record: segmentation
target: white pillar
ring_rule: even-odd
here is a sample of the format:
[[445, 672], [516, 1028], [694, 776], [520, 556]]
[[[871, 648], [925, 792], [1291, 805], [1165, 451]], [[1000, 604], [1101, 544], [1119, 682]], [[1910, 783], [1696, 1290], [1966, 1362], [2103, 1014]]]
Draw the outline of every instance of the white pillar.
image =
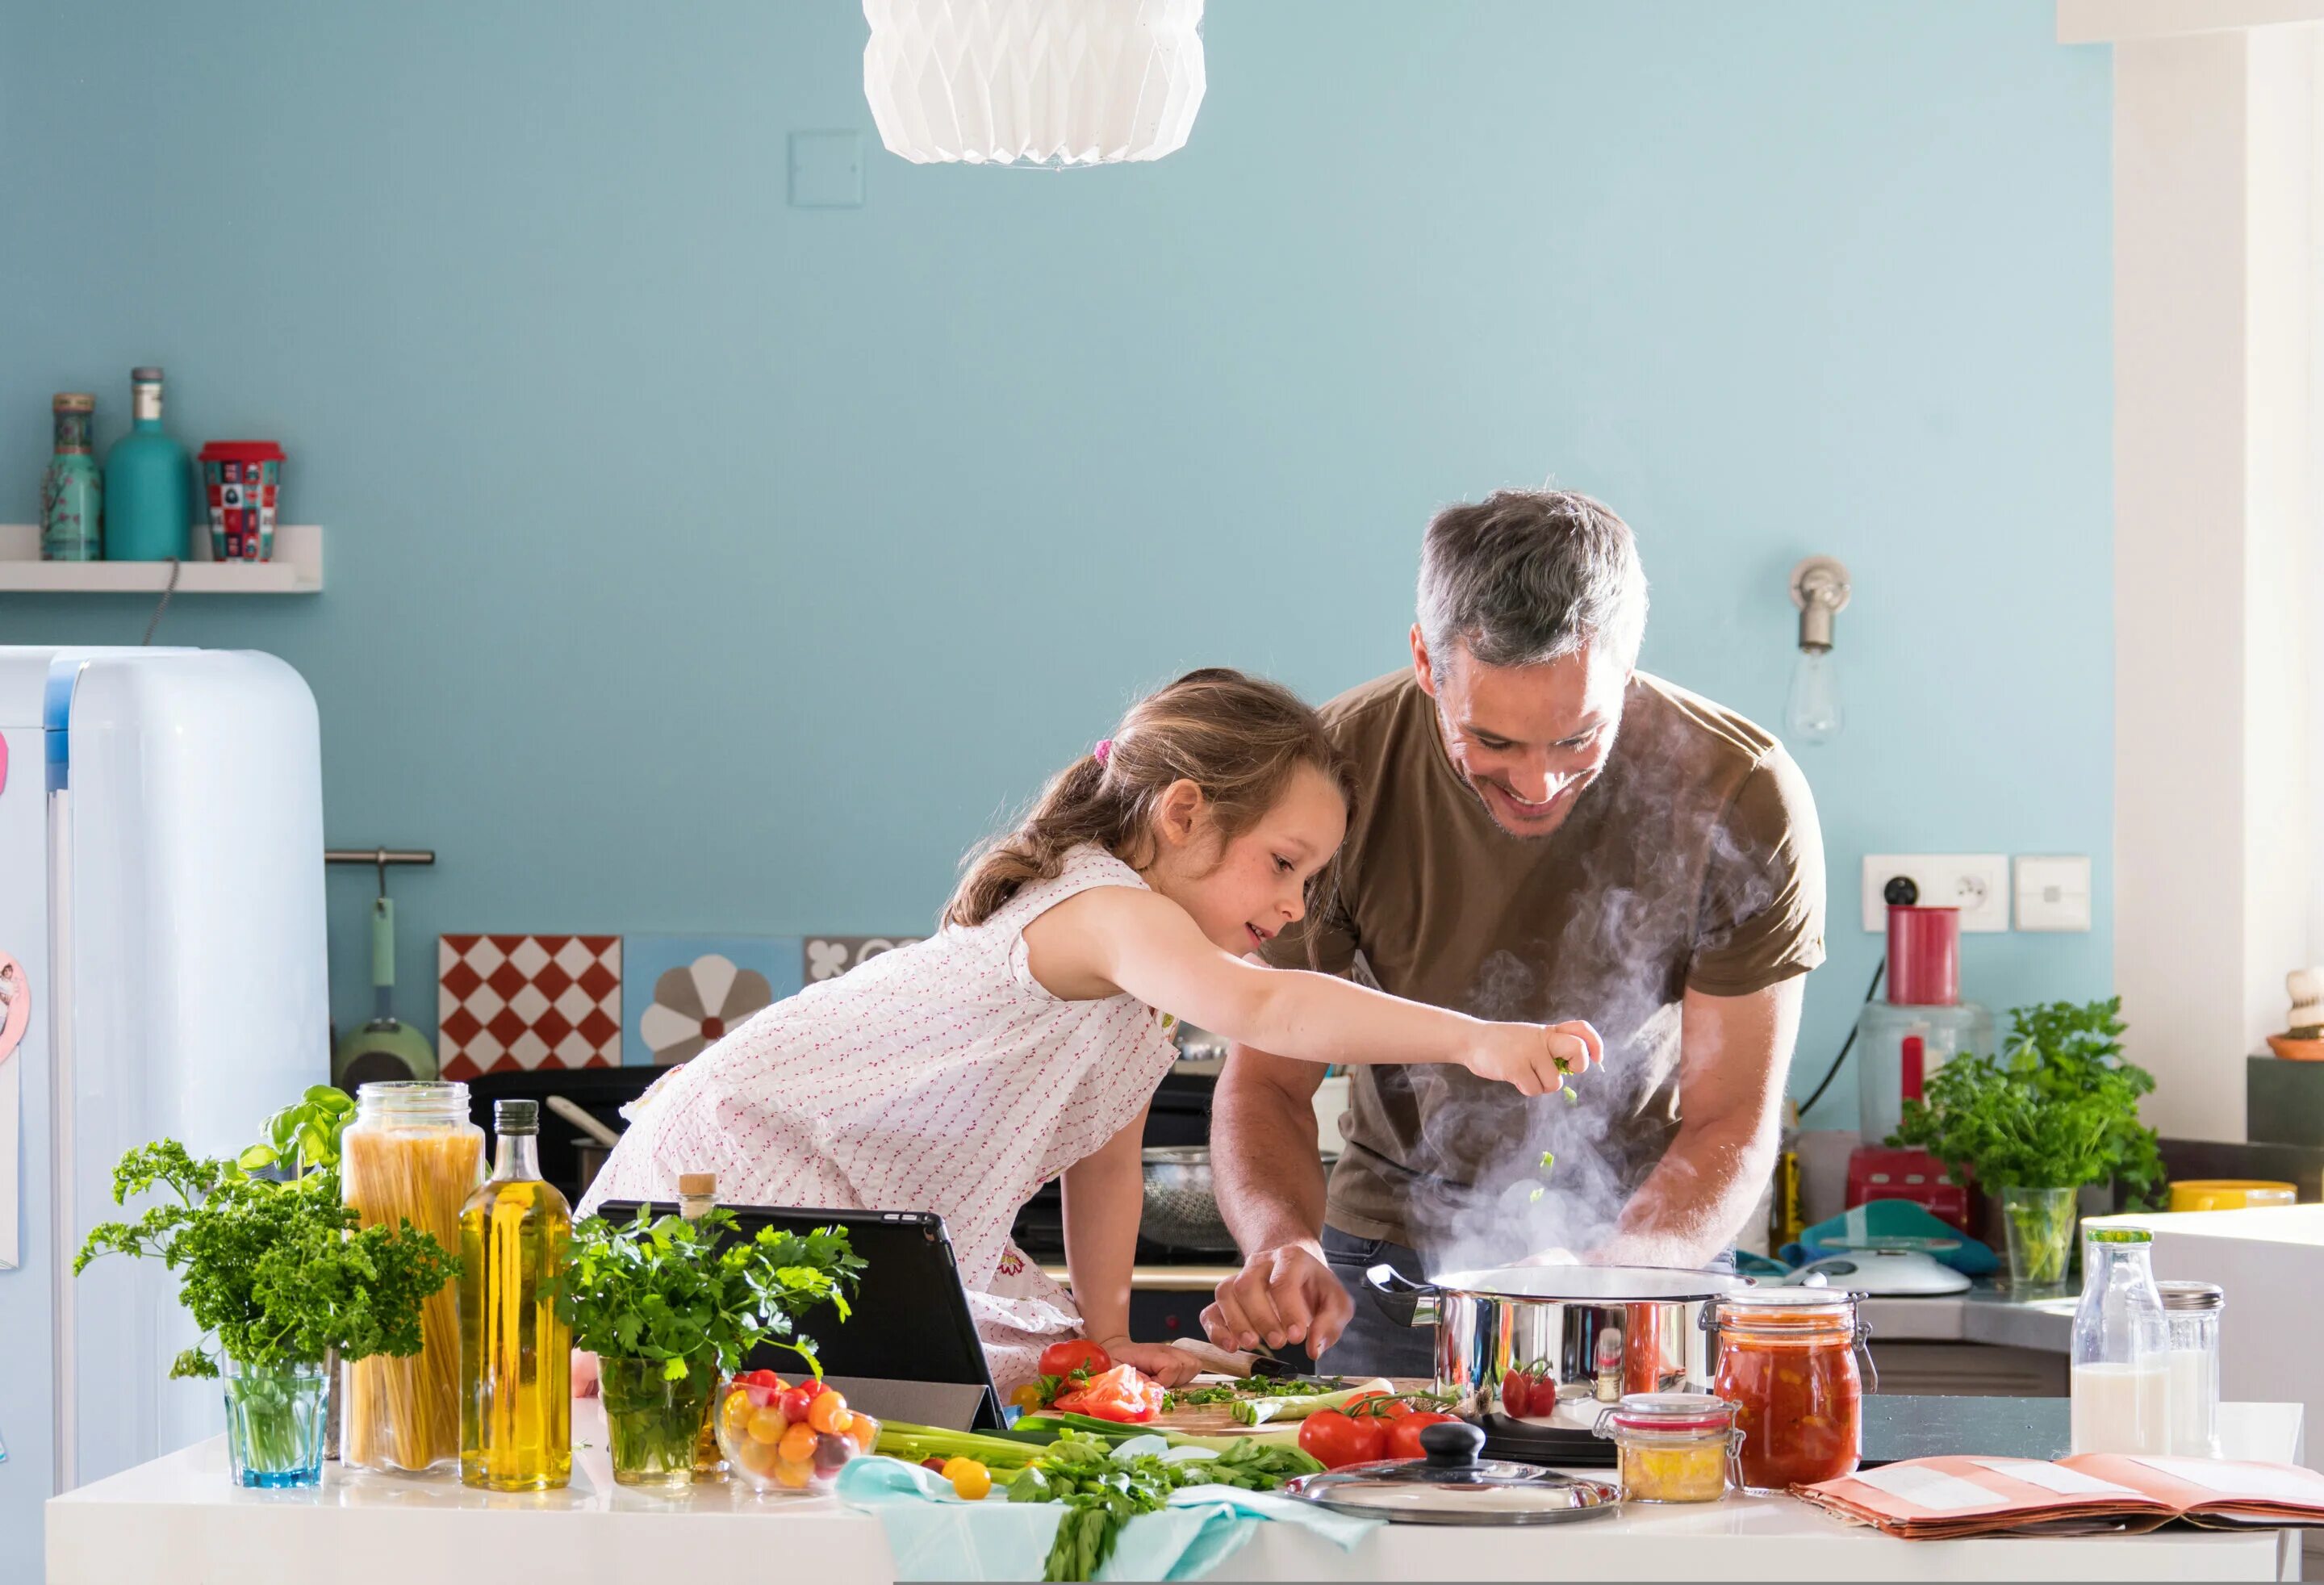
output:
[[2306, 318], [2318, 262], [2309, 235], [2317, 26], [2287, 24], [2125, 39], [2115, 46], [2116, 969], [2133, 1057], [2158, 1076], [2147, 1119], [2167, 1135], [2218, 1139], [2245, 1138], [2243, 1057], [2284, 1024], [2283, 973], [2310, 960], [2310, 687], [2306, 632], [2318, 616], [2309, 574], [2310, 340]]

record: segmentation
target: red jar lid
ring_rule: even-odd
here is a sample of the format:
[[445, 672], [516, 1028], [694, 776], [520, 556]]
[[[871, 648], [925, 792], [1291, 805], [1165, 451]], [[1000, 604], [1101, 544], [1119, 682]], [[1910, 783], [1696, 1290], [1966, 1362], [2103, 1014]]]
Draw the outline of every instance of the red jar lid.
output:
[[225, 440], [206, 443], [199, 455], [200, 461], [263, 462], [285, 460], [285, 453], [278, 443], [269, 440]]

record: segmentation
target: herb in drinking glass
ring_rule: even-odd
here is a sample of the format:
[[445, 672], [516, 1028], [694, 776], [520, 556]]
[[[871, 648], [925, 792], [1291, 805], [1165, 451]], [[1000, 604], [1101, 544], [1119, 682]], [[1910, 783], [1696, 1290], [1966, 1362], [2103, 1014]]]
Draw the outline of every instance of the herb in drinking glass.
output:
[[[421, 1304], [458, 1272], [458, 1258], [429, 1234], [411, 1227], [361, 1229], [359, 1213], [340, 1203], [335, 1174], [315, 1172], [286, 1183], [254, 1177], [233, 1162], [195, 1158], [176, 1140], [165, 1139], [128, 1152], [114, 1170], [115, 1203], [162, 1186], [176, 1197], [151, 1206], [135, 1221], [103, 1223], [91, 1230], [74, 1263], [75, 1274], [106, 1252], [158, 1258], [180, 1276], [180, 1298], [218, 1351], [254, 1373], [321, 1361], [333, 1348], [346, 1360], [420, 1351]], [[171, 1377], [216, 1377], [218, 1365], [207, 1342], [177, 1356]]]
[[559, 1313], [571, 1328], [574, 1346], [607, 1357], [663, 1360], [665, 1379], [678, 1380], [694, 1369], [737, 1371], [749, 1350], [769, 1340], [801, 1357], [817, 1375], [814, 1341], [798, 1331], [797, 1319], [826, 1300], [844, 1322], [863, 1261], [852, 1253], [844, 1228], [822, 1228], [803, 1236], [768, 1228], [745, 1239], [731, 1210], [715, 1207], [694, 1221], [641, 1207], [633, 1219], [619, 1224], [594, 1215], [574, 1227], [567, 1270], [556, 1282]]
[[2119, 997], [2085, 1004], [2052, 1002], [2015, 1009], [2009, 1038], [1996, 1059], [1969, 1054], [1945, 1062], [1924, 1083], [1923, 1099], [1904, 1101], [1902, 1125], [1887, 1144], [1923, 1149], [1946, 1164], [1956, 1183], [1970, 1173], [1987, 1188], [2071, 1188], [2112, 1181], [2124, 1184], [2135, 1209], [2154, 1192], [2163, 1177], [2157, 1135], [2138, 1120], [2138, 1101], [2155, 1086], [2150, 1073], [2121, 1058]]

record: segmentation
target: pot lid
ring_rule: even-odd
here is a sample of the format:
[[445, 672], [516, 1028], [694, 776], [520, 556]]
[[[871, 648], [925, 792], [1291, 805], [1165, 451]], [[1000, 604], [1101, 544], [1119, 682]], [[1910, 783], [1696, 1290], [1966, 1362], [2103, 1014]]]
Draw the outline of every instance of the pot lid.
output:
[[1430, 1286], [1442, 1292], [1503, 1298], [1526, 1298], [1595, 1304], [1637, 1303], [1702, 1300], [1746, 1290], [1753, 1286], [1751, 1280], [1730, 1272], [1645, 1267], [1565, 1265], [1560, 1266], [1517, 1267], [1456, 1272], [1430, 1278]]
[[1373, 1461], [1295, 1479], [1281, 1488], [1283, 1494], [1339, 1512], [1395, 1523], [1451, 1525], [1531, 1525], [1609, 1516], [1618, 1510], [1619, 1490], [1610, 1483], [1565, 1476], [1533, 1465], [1479, 1458], [1485, 1433], [1463, 1421], [1431, 1424], [1421, 1431], [1424, 1459]]

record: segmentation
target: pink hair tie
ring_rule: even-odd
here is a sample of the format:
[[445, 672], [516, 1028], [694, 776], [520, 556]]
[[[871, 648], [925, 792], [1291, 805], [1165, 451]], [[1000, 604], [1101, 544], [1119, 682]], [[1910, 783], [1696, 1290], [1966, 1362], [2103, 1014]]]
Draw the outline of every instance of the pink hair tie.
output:
[[1112, 740], [1108, 739], [1098, 742], [1093, 751], [1093, 758], [1102, 767], [1108, 763], [1112, 747]]

